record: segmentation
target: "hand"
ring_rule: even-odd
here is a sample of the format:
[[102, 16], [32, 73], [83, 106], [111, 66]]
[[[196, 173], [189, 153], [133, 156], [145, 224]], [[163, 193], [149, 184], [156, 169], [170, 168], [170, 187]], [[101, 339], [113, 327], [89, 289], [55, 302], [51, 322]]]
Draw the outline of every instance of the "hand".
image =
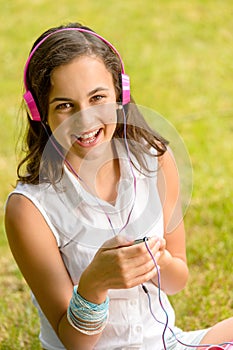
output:
[[[117, 236], [112, 239], [105, 242], [103, 246], [98, 250], [94, 258], [87, 268], [83, 273], [79, 282], [79, 286], [78, 290], [81, 295], [88, 300], [99, 304], [105, 300], [108, 289], [128, 289], [143, 283], [155, 277], [157, 272], [155, 268], [153, 260], [148, 252], [144, 242], [135, 245], [131, 242], [127, 241], [123, 236]], [[153, 237], [146, 242], [157, 262], [160, 254], [159, 252], [161, 244], [163, 248], [163, 243], [158, 237]]]
[[160, 243], [159, 254], [160, 252], [159, 257], [157, 262], [160, 269], [162, 269], [170, 263], [172, 259], [172, 257], [170, 253], [166, 248], [166, 240], [164, 238], [160, 238], [159, 241]]

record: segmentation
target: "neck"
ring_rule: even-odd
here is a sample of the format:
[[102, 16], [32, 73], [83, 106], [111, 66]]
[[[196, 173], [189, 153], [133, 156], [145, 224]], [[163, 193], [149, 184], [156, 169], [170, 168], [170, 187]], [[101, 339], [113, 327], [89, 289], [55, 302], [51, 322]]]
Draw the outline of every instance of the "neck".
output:
[[70, 163], [75, 171], [82, 180], [84, 187], [94, 195], [98, 196], [100, 198], [109, 202], [114, 202], [116, 198], [117, 194], [117, 186], [120, 176], [119, 161], [115, 151], [115, 148], [111, 146], [102, 153], [101, 156], [91, 158], [85, 157], [87, 158], [81, 160], [74, 156], [67, 157], [68, 162]]

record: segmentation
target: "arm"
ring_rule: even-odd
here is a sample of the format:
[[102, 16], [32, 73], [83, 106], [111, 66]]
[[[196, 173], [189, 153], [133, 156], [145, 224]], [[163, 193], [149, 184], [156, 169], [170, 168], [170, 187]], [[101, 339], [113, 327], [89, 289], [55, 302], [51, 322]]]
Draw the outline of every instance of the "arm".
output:
[[100, 335], [87, 336], [74, 329], [68, 322], [66, 316], [67, 309], [72, 295], [73, 285], [62, 260], [55, 238], [41, 215], [34, 205], [26, 198], [20, 195], [12, 195], [7, 203], [5, 222], [7, 235], [11, 250], [18, 265], [23, 275], [39, 303], [44, 313], [66, 348], [69, 350], [89, 350], [93, 348]]
[[[175, 161], [169, 149], [161, 158], [159, 161], [158, 182], [158, 188], [163, 208], [164, 220], [164, 235], [166, 246], [162, 244], [161, 249], [161, 256], [158, 261], [160, 267], [161, 279], [161, 288], [168, 294], [174, 294], [181, 290], [185, 287], [188, 277], [188, 268], [186, 262], [185, 232], [184, 228], [182, 212], [180, 201], [180, 194], [179, 177]], [[156, 284], [156, 279], [153, 280]]]

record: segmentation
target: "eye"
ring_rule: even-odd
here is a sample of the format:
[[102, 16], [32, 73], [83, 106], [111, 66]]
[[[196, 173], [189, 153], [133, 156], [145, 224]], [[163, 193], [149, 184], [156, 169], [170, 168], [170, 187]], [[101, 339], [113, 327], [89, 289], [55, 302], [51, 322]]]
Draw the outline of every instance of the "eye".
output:
[[95, 95], [91, 97], [91, 102], [100, 102], [107, 96], [103, 95]]
[[66, 103], [62, 103], [56, 106], [55, 109], [58, 110], [65, 110], [69, 109], [73, 107], [73, 104], [69, 102], [64, 102]]

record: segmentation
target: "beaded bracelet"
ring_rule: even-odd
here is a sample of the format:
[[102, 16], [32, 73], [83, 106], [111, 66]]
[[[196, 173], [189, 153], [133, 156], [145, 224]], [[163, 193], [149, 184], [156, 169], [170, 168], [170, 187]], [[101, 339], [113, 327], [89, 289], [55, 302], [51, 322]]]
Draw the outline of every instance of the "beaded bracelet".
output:
[[72, 327], [73, 327], [82, 333], [89, 335], [97, 334], [102, 332], [105, 327], [107, 323], [108, 318], [109, 300], [108, 296], [105, 301], [101, 304], [96, 304], [88, 301], [81, 296], [77, 291], [78, 286], [76, 285], [73, 290], [73, 294], [67, 311], [67, 318]]

